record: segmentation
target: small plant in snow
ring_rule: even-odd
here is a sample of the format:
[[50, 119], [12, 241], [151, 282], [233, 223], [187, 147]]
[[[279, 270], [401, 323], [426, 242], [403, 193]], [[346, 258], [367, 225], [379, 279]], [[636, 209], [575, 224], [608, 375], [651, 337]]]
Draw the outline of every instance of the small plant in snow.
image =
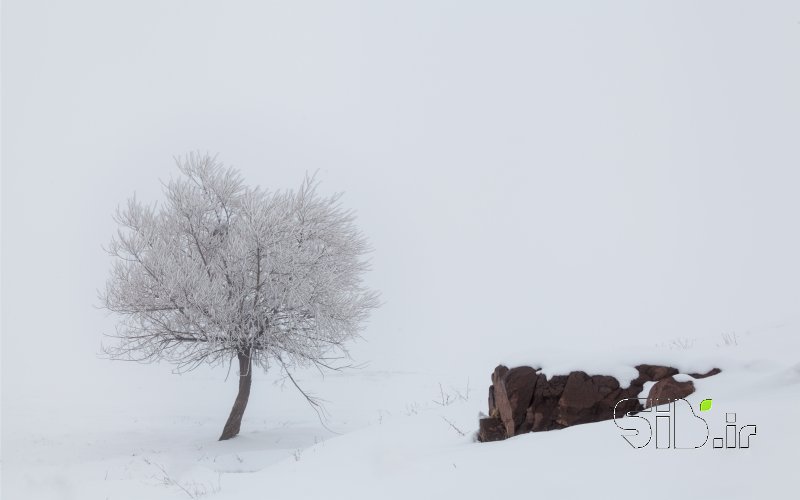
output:
[[696, 339], [691, 339], [687, 337], [681, 337], [670, 340], [668, 343], [657, 344], [656, 347], [660, 349], [679, 350], [686, 350], [690, 349], [695, 346]]
[[415, 402], [414, 403], [408, 404], [405, 405], [405, 412], [406, 416], [409, 416], [418, 414], [421, 408], [419, 403]]
[[447, 423], [448, 423], [450, 427], [456, 431], [461, 437], [465, 436], [465, 433], [454, 424], [453, 422], [442, 416], [441, 418]]
[[738, 346], [738, 340], [736, 332], [723, 332], [721, 335], [722, 343], [718, 343], [716, 347], [729, 347]]
[[381, 424], [382, 424], [384, 417], [384, 413], [385, 413], [390, 416], [392, 414], [386, 410], [383, 410], [379, 409], [378, 412], [378, 423]]
[[206, 484], [193, 481], [188, 481], [185, 485], [187, 491], [191, 492], [194, 498], [198, 498], [207, 495], [217, 493], [221, 491], [221, 477], [219, 473], [218, 474], [217, 485], [211, 484]]
[[174, 479], [166, 470], [164, 466], [147, 458], [143, 458], [145, 463], [158, 469], [158, 474], [153, 477], [166, 486], [176, 486], [188, 496], [193, 499], [212, 493], [218, 493], [221, 489], [221, 475], [218, 473], [217, 485], [207, 485], [193, 481], [188, 481], [184, 484]]
[[451, 387], [449, 391], [445, 392], [441, 383], [439, 383], [439, 389], [440, 395], [438, 400], [433, 400], [434, 403], [440, 406], [448, 406], [457, 401], [468, 401], [470, 391], [469, 380], [468, 378], [466, 388], [463, 392], [455, 388]]
[[439, 383], [440, 396], [440, 400], [433, 400], [434, 403], [440, 406], [448, 406], [454, 402], [454, 398], [448, 393], [444, 393], [443, 387], [441, 383]]

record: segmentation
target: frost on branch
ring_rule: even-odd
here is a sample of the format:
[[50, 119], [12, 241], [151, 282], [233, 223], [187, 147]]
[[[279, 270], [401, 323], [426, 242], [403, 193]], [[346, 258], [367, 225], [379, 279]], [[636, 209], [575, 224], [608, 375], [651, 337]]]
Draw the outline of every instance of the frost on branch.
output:
[[134, 198], [116, 212], [115, 219], [120, 227], [107, 250], [115, 259], [102, 299], [104, 306], [121, 317], [113, 345], [105, 348], [112, 357], [148, 362], [162, 359], [176, 364], [179, 370], [190, 370], [202, 363], [216, 364], [238, 358], [243, 378], [253, 365], [267, 369], [275, 362], [283, 369], [311, 365], [336, 369], [336, 362], [346, 357], [345, 342], [357, 336], [370, 311], [378, 305], [377, 294], [363, 285], [362, 277], [367, 268], [368, 242], [354, 224], [354, 213], [341, 207], [339, 195], [319, 196], [315, 179], [307, 177], [297, 191], [269, 191], [245, 186], [239, 173], [218, 163], [213, 157], [192, 154], [177, 161], [182, 176], [164, 185], [165, 201], [159, 205], [145, 205]]

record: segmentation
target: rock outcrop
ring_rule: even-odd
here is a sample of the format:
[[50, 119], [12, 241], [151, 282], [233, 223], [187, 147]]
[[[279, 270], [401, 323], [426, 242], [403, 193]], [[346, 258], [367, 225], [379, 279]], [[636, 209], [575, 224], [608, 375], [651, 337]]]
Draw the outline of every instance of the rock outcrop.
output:
[[674, 400], [684, 398], [695, 391], [694, 385], [692, 381], [688, 381], [680, 382], [676, 381], [674, 377], [668, 377], [655, 383], [650, 390], [645, 405], [645, 409], [662, 404], [667, 404]]
[[[582, 371], [574, 371], [566, 375], [559, 375], [548, 378], [537, 369], [527, 366], [510, 368], [500, 365], [492, 373], [488, 396], [489, 416], [480, 420], [478, 436], [480, 441], [496, 441], [524, 433], [553, 430], [586, 423], [612, 419], [616, 406], [617, 418], [630, 411], [640, 411], [645, 408], [637, 398], [642, 391], [646, 382], [657, 382], [651, 389], [646, 402], [650, 407], [650, 400], [662, 400], [682, 398], [694, 392], [693, 382], [677, 382], [672, 376], [679, 374], [677, 369], [665, 366], [643, 364], [635, 366], [639, 375], [624, 389], [616, 378], [603, 375], [589, 375]], [[721, 371], [716, 368], [704, 374], [690, 374], [694, 378], [702, 378], [716, 374]], [[617, 406], [618, 401], [633, 398], [623, 402]]]

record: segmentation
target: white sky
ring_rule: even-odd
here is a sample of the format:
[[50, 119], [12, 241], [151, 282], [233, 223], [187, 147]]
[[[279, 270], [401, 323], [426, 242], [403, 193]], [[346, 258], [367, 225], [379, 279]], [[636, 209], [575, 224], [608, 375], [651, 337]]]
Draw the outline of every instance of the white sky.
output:
[[134, 192], [147, 199], [158, 199], [159, 181], [175, 173], [171, 157], [196, 149], [218, 152], [222, 160], [241, 169], [249, 182], [273, 189], [297, 186], [306, 171], [320, 170], [323, 191], [344, 190], [375, 250], [371, 284], [383, 291], [384, 307], [377, 312], [353, 354], [377, 368], [485, 363], [487, 374], [503, 354], [561, 342], [565, 345], [659, 341], [751, 329], [797, 320], [800, 301], [800, 5], [796, 2], [759, 1], [495, 2], [416, 1], [392, 2], [88, 1], [52, 2], [19, 0], [2, 2], [2, 181], [3, 405], [52, 390], [54, 378], [64, 387], [113, 380], [130, 369], [95, 359], [102, 333], [113, 328], [113, 319], [93, 307], [109, 266], [101, 247], [112, 235], [112, 209]]

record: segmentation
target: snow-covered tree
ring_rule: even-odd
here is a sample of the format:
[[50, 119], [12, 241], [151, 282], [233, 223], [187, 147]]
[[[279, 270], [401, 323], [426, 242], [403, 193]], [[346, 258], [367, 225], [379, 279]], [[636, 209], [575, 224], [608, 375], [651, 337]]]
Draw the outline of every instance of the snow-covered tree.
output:
[[341, 368], [339, 361], [347, 356], [345, 342], [358, 335], [370, 311], [378, 305], [377, 294], [363, 284], [362, 277], [367, 268], [368, 242], [354, 224], [354, 213], [341, 207], [339, 194], [326, 197], [316, 193], [317, 182], [308, 176], [297, 191], [269, 191], [245, 186], [239, 172], [224, 166], [208, 155], [193, 154], [177, 161], [182, 176], [164, 184], [165, 202], [148, 206], [133, 198], [114, 215], [120, 227], [107, 250], [115, 260], [101, 301], [105, 307], [121, 317], [112, 345], [105, 348], [110, 357], [147, 362], [165, 360], [176, 364], [178, 370], [191, 370], [203, 363], [218, 364], [239, 362], [239, 392], [219, 440], [237, 436], [250, 393], [253, 368], [279, 367], [294, 383], [290, 369], [312, 365], [324, 368]]

